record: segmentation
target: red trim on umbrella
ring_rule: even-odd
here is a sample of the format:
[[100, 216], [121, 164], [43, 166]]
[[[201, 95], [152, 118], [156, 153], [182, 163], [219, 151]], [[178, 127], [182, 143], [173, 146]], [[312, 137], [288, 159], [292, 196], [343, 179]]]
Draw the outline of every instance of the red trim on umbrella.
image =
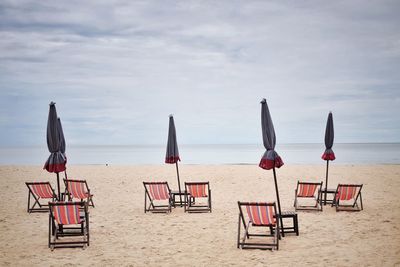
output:
[[165, 162], [165, 163], [169, 163], [172, 164], [178, 162], [176, 161], [180, 161], [180, 157], [178, 156], [176, 157], [172, 156], [170, 157], [166, 157]]
[[264, 159], [264, 158], [260, 160], [259, 167], [260, 167], [264, 169], [269, 170], [275, 167], [275, 168], [279, 168], [284, 165], [284, 164], [281, 158], [279, 156], [275, 158], [275, 160]]
[[321, 158], [324, 160], [335, 160], [335, 155], [332, 151], [332, 153], [324, 153]]
[[65, 163], [62, 163], [58, 164], [52, 164], [46, 165], [42, 168], [45, 169], [49, 172], [53, 173], [57, 173], [62, 172], [66, 170], [66, 165]]

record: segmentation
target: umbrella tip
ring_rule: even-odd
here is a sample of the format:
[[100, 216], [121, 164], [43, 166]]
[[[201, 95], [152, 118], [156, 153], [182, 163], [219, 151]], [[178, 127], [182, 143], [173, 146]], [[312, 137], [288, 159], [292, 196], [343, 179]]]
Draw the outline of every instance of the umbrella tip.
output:
[[170, 119], [172, 116], [173, 118], [173, 114], [169, 114]]
[[55, 102], [51, 101], [49, 105], [51, 106], [57, 104]]
[[266, 102], [266, 99], [264, 97], [260, 103], [263, 104], [267, 103]]

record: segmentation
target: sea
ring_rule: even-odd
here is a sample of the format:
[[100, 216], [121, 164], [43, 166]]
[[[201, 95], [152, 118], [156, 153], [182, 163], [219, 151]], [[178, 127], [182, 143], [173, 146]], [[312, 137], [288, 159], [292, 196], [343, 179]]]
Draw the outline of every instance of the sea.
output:
[[[129, 165], [152, 164], [164, 164], [166, 149], [166, 145], [147, 145], [89, 146], [67, 145], [66, 152], [68, 164], [87, 165]], [[258, 164], [265, 150], [262, 144], [218, 144], [202, 145], [198, 144], [196, 145], [179, 145], [179, 152], [182, 164]], [[400, 143], [339, 143], [332, 146], [336, 156], [335, 164], [400, 164]], [[321, 158], [325, 148], [324, 144], [308, 144], [277, 144], [276, 150], [283, 160], [285, 164], [320, 164], [324, 162]], [[11, 147], [4, 147], [0, 148], [0, 165], [43, 165], [50, 154], [47, 149], [47, 146], [41, 146]]]

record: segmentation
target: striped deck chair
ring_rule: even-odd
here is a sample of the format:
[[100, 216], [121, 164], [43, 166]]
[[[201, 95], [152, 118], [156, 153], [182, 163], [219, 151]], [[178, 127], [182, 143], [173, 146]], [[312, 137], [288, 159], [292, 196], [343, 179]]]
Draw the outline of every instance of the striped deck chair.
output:
[[89, 216], [87, 202], [82, 201], [80, 202], [49, 202], [49, 226], [48, 245], [51, 250], [60, 247], [82, 247], [84, 250], [89, 244]]
[[[237, 247], [244, 249], [248, 248], [267, 249], [273, 250], [274, 249], [279, 249], [280, 229], [279, 222], [276, 218], [276, 206], [275, 202], [271, 203], [251, 202], [238, 202], [239, 212], [238, 230], [237, 243]], [[245, 230], [242, 239], [240, 235], [242, 223]], [[255, 228], [254, 232], [250, 233], [250, 228]]]
[[[50, 183], [48, 182], [26, 182], [29, 191], [28, 196], [28, 203], [27, 212], [31, 213], [32, 212], [49, 212], [48, 205], [49, 200], [53, 201], [57, 200], [57, 196]], [[31, 206], [31, 198], [33, 199], [33, 203]], [[46, 203], [41, 202], [42, 198], [45, 202]], [[38, 207], [35, 206], [38, 205]]]
[[93, 197], [87, 184], [86, 180], [68, 179], [64, 179], [65, 189], [65, 195], [68, 196], [69, 200], [72, 201], [73, 199], [77, 199], [81, 201], [87, 201], [89, 206], [95, 207], [94, 206]]
[[[162, 212], [171, 212], [172, 199], [171, 196], [171, 191], [167, 182], [143, 182], [145, 189], [145, 195], [144, 210], [145, 214], [148, 211], [157, 213]], [[149, 205], [147, 205], [147, 198], [149, 201]]]
[[[322, 211], [323, 209], [321, 204], [322, 194], [322, 186], [323, 182], [302, 182], [298, 181], [297, 186], [295, 190], [295, 197], [294, 204], [295, 210], [313, 210]], [[301, 202], [299, 205], [299, 201]]]
[[[359, 211], [363, 210], [363, 207], [361, 191], [363, 185], [361, 184], [338, 184], [338, 186], [335, 193], [334, 200], [331, 206], [335, 206], [337, 211], [343, 210], [344, 211]], [[359, 201], [360, 205], [358, 203]]]
[[[209, 182], [185, 182], [185, 201], [184, 212], [212, 212], [211, 195], [211, 191], [210, 187]], [[205, 199], [205, 203], [203, 200], [203, 203], [201, 199]]]

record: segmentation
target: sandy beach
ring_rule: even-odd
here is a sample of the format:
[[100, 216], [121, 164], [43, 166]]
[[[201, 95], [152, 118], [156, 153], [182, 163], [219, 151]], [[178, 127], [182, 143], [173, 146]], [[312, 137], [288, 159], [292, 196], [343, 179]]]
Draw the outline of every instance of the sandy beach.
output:
[[[177, 188], [174, 165], [106, 166], [68, 166], [68, 177], [87, 180], [94, 194], [95, 208], [90, 208], [91, 243], [87, 249], [57, 249], [52, 251], [47, 247], [48, 224], [48, 213], [28, 214], [26, 210], [28, 191], [24, 181], [49, 181], [56, 187], [55, 175], [42, 170], [41, 166], [0, 166], [1, 215], [0, 220], [0, 266], [65, 266], [69, 265], [98, 266], [273, 266], [305, 265], [310, 266], [400, 266], [400, 165], [331, 165], [329, 187], [333, 188], [339, 183], [364, 183], [362, 191], [364, 210], [358, 213], [338, 212], [329, 206], [324, 207], [324, 212], [299, 212], [300, 236], [288, 236], [282, 239], [279, 251], [241, 250], [236, 248], [238, 210], [237, 201], [274, 201], [275, 195], [272, 172], [263, 170], [255, 165], [190, 165], [180, 164], [181, 181], [210, 181], [213, 198], [213, 213], [185, 214], [182, 208], [174, 208], [171, 214], [143, 213], [144, 193], [143, 181], [168, 181], [173, 189]], [[297, 180], [324, 181], [325, 165], [286, 165], [277, 170], [282, 210], [293, 210], [294, 191]]]

